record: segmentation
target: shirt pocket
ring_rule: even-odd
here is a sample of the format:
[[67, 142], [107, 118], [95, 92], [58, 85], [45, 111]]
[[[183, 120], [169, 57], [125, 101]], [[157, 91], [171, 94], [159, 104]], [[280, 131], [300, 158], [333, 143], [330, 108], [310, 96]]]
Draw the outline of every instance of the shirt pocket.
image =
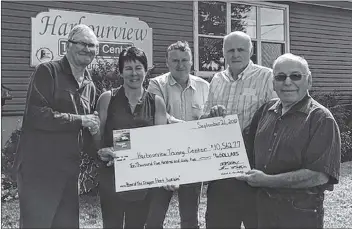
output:
[[259, 100], [258, 96], [253, 94], [241, 94], [239, 98], [239, 108], [241, 113], [245, 115], [249, 115], [257, 108]]

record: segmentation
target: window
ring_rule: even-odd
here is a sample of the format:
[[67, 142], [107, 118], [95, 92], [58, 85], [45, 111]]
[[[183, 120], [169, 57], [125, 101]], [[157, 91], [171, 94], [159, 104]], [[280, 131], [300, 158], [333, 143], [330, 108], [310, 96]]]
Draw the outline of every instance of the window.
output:
[[251, 58], [253, 62], [264, 66], [271, 67], [274, 60], [280, 55], [289, 51], [288, 34], [288, 6], [269, 3], [260, 3], [256, 4], [252, 3], [243, 3], [216, 1], [194, 1], [195, 28], [194, 33], [195, 40], [194, 44], [195, 52], [194, 68], [198, 76], [208, 77], [225, 68], [225, 62], [222, 51], [223, 41], [223, 37], [232, 31], [242, 31], [246, 33], [251, 37], [253, 45], [253, 54]]

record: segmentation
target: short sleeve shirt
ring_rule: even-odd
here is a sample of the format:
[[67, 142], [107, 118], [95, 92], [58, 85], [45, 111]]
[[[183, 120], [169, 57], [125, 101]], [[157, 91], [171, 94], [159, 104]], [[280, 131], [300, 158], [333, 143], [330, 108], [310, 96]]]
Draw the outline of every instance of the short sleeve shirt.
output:
[[195, 120], [199, 119], [202, 114], [204, 106], [206, 102], [208, 96], [209, 90], [209, 83], [201, 78], [196, 76], [190, 75], [187, 87], [184, 89], [180, 86], [169, 72], [160, 76], [154, 78], [150, 80], [149, 84], [148, 91], [159, 96], [164, 99], [166, 106], [167, 113], [176, 118], [181, 120], [188, 121]]
[[273, 89], [273, 82], [272, 84], [273, 77], [272, 70], [268, 68], [254, 64], [251, 60], [248, 65], [242, 73], [240, 73], [237, 80], [233, 79], [228, 68], [224, 71], [215, 74], [210, 84], [210, 89], [209, 94], [205, 108], [204, 113], [209, 113], [211, 108], [216, 105], [224, 105], [228, 114], [237, 114], [239, 119], [241, 130], [249, 126], [255, 112], [265, 103], [273, 98], [277, 97]]
[[328, 189], [332, 189], [332, 185], [338, 182], [340, 170], [340, 154], [341, 144], [339, 128], [334, 118], [329, 110], [307, 95], [306, 97], [292, 107], [289, 111], [282, 115], [282, 106], [280, 100], [275, 100], [271, 101], [265, 105], [260, 116], [255, 136], [254, 145], [255, 168], [269, 174], [277, 174], [284, 173], [301, 169], [307, 169], [327, 174], [330, 178]]

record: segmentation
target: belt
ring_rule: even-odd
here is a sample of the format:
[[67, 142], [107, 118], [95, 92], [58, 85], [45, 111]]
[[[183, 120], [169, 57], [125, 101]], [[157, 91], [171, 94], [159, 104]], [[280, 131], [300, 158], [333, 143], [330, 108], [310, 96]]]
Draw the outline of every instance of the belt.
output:
[[263, 188], [259, 190], [271, 199], [274, 199], [280, 201], [286, 201], [290, 202], [296, 200], [301, 200], [315, 198], [324, 198], [324, 192], [322, 191], [313, 191], [308, 189], [304, 190], [299, 190], [299, 191], [292, 189], [294, 190], [288, 190], [281, 192], [277, 190], [273, 189], [269, 189]]

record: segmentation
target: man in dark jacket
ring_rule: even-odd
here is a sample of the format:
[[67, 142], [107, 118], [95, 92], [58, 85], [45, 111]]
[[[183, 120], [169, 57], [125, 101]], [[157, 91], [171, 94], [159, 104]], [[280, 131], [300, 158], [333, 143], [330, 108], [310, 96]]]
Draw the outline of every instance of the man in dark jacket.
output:
[[86, 68], [92, 61], [97, 53], [98, 41], [94, 33], [88, 26], [81, 24], [74, 27], [69, 34], [67, 46], [67, 54], [60, 60], [43, 63], [38, 66], [32, 75], [28, 91], [26, 107], [23, 119], [23, 126], [15, 162], [17, 173], [20, 203], [20, 228], [79, 228], [79, 223], [78, 183], [79, 167], [79, 156], [84, 144], [83, 140], [93, 143], [92, 135], [99, 133], [99, 120], [97, 113], [93, 115], [96, 89]]

